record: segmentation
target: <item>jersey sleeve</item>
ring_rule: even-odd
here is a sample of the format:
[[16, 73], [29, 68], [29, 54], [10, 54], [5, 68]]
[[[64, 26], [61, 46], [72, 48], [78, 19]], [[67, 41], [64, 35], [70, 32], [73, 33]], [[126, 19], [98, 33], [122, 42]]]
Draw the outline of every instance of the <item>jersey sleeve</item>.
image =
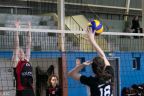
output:
[[89, 85], [90, 85], [90, 78], [83, 75], [80, 77], [80, 81], [82, 84]]

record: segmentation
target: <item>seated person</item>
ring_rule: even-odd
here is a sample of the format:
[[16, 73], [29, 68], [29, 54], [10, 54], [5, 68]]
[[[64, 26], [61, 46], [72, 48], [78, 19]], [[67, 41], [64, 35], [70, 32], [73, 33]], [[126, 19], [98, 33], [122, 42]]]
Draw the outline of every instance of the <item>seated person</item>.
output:
[[132, 33], [133, 33], [133, 31], [135, 30], [131, 29], [131, 25], [128, 25], [125, 30], [125, 32]]

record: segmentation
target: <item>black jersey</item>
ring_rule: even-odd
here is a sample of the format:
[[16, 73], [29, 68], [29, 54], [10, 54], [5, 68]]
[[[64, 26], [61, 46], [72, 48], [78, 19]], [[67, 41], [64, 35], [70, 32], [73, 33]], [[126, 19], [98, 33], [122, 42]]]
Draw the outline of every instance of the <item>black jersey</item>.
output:
[[32, 85], [33, 85], [32, 69], [32, 67], [30, 63], [26, 60], [20, 60], [18, 63], [17, 67], [15, 68], [14, 69], [14, 74], [16, 78], [16, 86], [17, 84], [16, 90], [17, 88], [16, 92], [16, 96], [34, 96], [34, 93]]
[[[99, 78], [90, 76], [91, 77], [87, 77], [83, 75], [80, 77], [80, 81], [81, 83], [86, 85], [89, 86], [91, 94], [91, 96], [113, 96], [112, 87], [113, 79], [112, 81], [113, 78], [110, 79], [106, 81], [101, 82], [101, 78], [100, 80]], [[106, 71], [113, 76], [114, 72], [113, 73], [113, 68], [111, 66], [107, 66], [105, 70]]]
[[52, 86], [48, 86], [48, 88], [46, 90], [46, 96], [62, 96], [61, 92], [62, 94], [61, 89], [58, 85], [54, 88]]

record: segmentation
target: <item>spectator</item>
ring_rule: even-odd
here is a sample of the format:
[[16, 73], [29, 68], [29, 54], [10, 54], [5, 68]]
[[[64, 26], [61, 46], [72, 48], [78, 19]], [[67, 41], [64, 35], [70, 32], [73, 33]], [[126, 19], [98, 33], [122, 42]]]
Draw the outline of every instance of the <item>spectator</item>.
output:
[[133, 33], [133, 31], [135, 30], [131, 29], [131, 25], [128, 25], [126, 29], [124, 30], [129, 33]]
[[129, 96], [127, 95], [131, 93], [130, 92], [129, 88], [124, 87], [122, 90], [122, 96]]
[[143, 84], [139, 85], [134, 84], [130, 87], [132, 88], [128, 88], [124, 87], [122, 90], [122, 92], [121, 96], [144, 96]]
[[[135, 16], [132, 21], [132, 24], [131, 28], [133, 31], [133, 33], [143, 33], [143, 31], [141, 27], [140, 29], [139, 18], [138, 16]], [[137, 37], [136, 36], [136, 38], [137, 38]]]
[[61, 89], [58, 84], [58, 77], [55, 75], [51, 75], [48, 79], [47, 84], [48, 82], [48, 87], [46, 89], [46, 96], [62, 96], [62, 92]]
[[45, 89], [47, 86], [47, 80], [53, 73], [54, 75], [54, 66], [52, 65], [50, 65], [45, 73], [44, 69], [43, 71], [38, 65], [36, 68], [36, 95], [38, 96], [42, 96], [44, 92], [45, 93], [46, 93], [45, 90]]

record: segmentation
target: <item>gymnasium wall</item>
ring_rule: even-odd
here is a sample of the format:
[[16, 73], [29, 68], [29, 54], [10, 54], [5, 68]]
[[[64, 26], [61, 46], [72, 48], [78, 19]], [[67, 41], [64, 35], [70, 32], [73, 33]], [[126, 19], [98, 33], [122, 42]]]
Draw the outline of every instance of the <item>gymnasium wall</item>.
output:
[[[144, 83], [144, 75], [143, 77], [144, 69], [144, 65], [143, 67], [144, 61], [144, 56], [143, 52], [115, 52], [111, 53], [106, 53], [108, 58], [110, 55], [112, 59], [112, 57], [120, 58], [119, 59], [119, 70], [120, 80], [119, 82], [120, 86], [119, 86], [121, 90], [124, 87], [129, 87], [134, 84], [139, 84]], [[84, 60], [91, 60], [95, 55], [96, 57], [96, 53], [88, 52], [68, 52], [66, 53], [67, 67], [68, 65], [67, 69], [70, 70], [75, 66], [75, 62], [76, 58], [81, 57], [86, 59]], [[77, 95], [86, 96], [88, 88], [80, 84], [79, 82], [72, 79], [68, 77], [68, 96], [73, 96]], [[61, 52], [57, 52], [59, 51], [55, 52], [32, 52], [32, 60], [42, 58], [53, 58], [53, 60], [57, 58], [61, 57]], [[4, 58], [10, 60], [12, 55], [12, 52], [4, 51], [6, 52], [0, 52], [0, 58]], [[140, 64], [137, 70], [136, 67], [134, 70], [133, 66], [133, 58], [139, 58], [139, 61], [136, 63], [140, 63]], [[87, 75], [88, 77], [91, 73], [92, 72], [90, 67], [86, 67], [84, 71], [83, 71], [80, 73]], [[51, 64], [57, 64], [55, 63], [57, 62], [53, 63]], [[48, 64], [46, 63], [45, 63], [43, 64]]]

